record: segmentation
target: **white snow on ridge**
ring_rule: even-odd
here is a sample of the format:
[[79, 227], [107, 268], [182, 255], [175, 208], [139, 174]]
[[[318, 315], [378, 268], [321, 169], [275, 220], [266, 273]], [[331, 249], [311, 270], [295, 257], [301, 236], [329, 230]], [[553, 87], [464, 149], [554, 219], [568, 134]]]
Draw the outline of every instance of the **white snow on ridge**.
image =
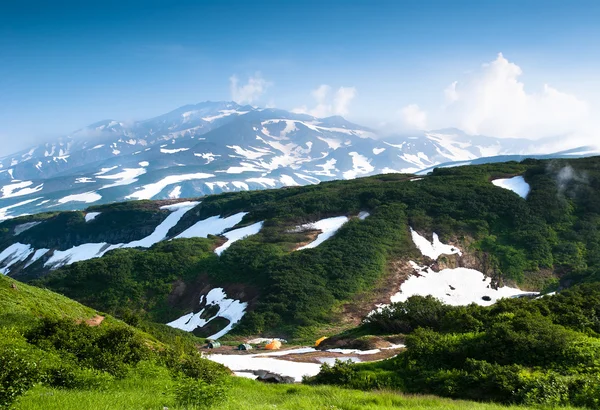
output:
[[[171, 322], [167, 323], [168, 326], [186, 331], [191, 332], [197, 328], [205, 325], [217, 317], [221, 317], [229, 320], [229, 324], [220, 331], [208, 337], [211, 339], [217, 339], [228, 333], [234, 325], [240, 321], [244, 315], [247, 303], [232, 299], [227, 298], [225, 291], [221, 288], [214, 288], [206, 296], [206, 307], [195, 313], [189, 313]], [[201, 317], [207, 308], [215, 305], [219, 307], [218, 312], [213, 316], [206, 319]], [[201, 296], [200, 303], [202, 303], [204, 296]]]
[[359, 175], [364, 175], [369, 173], [373, 171], [374, 167], [371, 165], [369, 160], [365, 157], [357, 152], [350, 152], [349, 154], [352, 158], [353, 165], [353, 169], [343, 173], [343, 177], [346, 179], [351, 179], [355, 178]]
[[145, 168], [124, 168], [123, 171], [116, 174], [96, 176], [100, 179], [104, 179], [115, 180], [115, 182], [111, 184], [105, 185], [98, 189], [105, 189], [118, 186], [122, 186], [131, 184], [138, 181], [137, 177], [138, 177], [146, 173]]
[[126, 199], [150, 199], [159, 194], [167, 186], [186, 181], [200, 179], [204, 179], [214, 177], [214, 174], [200, 173], [191, 174], [170, 175], [157, 182], [142, 186], [139, 190], [127, 196]]
[[231, 181], [232, 185], [237, 188], [240, 189], [249, 190], [249, 188], [248, 184], [245, 183], [240, 181]]
[[180, 197], [181, 195], [181, 186], [176, 186], [169, 192], [168, 197], [171, 199], [176, 199]]
[[27, 263], [25, 266], [25, 268], [29, 267], [31, 265], [41, 258], [43, 256], [49, 251], [49, 249], [43, 248], [36, 250], [32, 257], [31, 258]]
[[[206, 356], [210, 360], [222, 364], [234, 371], [236, 375], [247, 377], [256, 378], [257, 377], [247, 372], [253, 370], [264, 370], [285, 376], [293, 377], [296, 382], [301, 382], [303, 376], [314, 376], [320, 372], [321, 365], [316, 363], [308, 363], [287, 361], [269, 357], [274, 355], [267, 353], [262, 354], [242, 355], [230, 355], [218, 354]], [[293, 351], [288, 352], [293, 353]]]
[[14, 236], [20, 235], [22, 233], [40, 224], [42, 222], [38, 221], [34, 221], [36, 222], [30, 222], [18, 225], [14, 227]]
[[240, 223], [243, 218], [248, 212], [241, 212], [222, 219], [220, 216], [213, 216], [197, 222], [180, 234], [175, 237], [178, 238], [185, 238], [202, 237], [206, 238], [209, 234], [218, 235]]
[[420, 250], [423, 255], [428, 257], [434, 260], [437, 260], [441, 254], [450, 255], [455, 254], [462, 255], [462, 252], [457, 248], [451, 245], [444, 244], [440, 242], [437, 234], [433, 232], [433, 242], [430, 242], [411, 228], [410, 228], [412, 239], [417, 248]]
[[185, 148], [169, 149], [161, 148], [160, 151], [162, 153], [168, 154], [172, 154], [180, 152], [184, 152], [189, 150], [189, 148]]
[[315, 230], [321, 230], [322, 232], [317, 236], [315, 240], [306, 245], [300, 247], [296, 250], [300, 250], [314, 248], [333, 236], [349, 219], [345, 216], [341, 216], [339, 217], [335, 217], [323, 219], [313, 223], [306, 224], [296, 227], [296, 231]]
[[280, 177], [280, 181], [283, 185], [288, 186], [300, 186], [300, 184], [295, 181], [291, 176], [287, 175], [281, 175]]
[[0, 262], [3, 266], [0, 269], [0, 274], [7, 275], [10, 271], [10, 267], [16, 263], [25, 261], [34, 251], [30, 245], [20, 243], [16, 242], [18, 243], [14, 243], [5, 249], [0, 253]]
[[401, 285], [400, 292], [392, 296], [390, 300], [392, 303], [405, 301], [412, 295], [431, 295], [447, 304], [457, 306], [473, 303], [486, 306], [493, 304], [500, 298], [511, 297], [528, 293], [515, 288], [503, 287], [494, 290], [491, 285], [491, 278], [476, 270], [465, 268], [445, 269], [438, 272], [426, 267], [420, 267], [413, 262], [413, 266], [418, 272], [420, 276], [411, 276]]
[[4, 199], [21, 196], [27, 195], [38, 192], [43, 189], [43, 183], [35, 187], [29, 187], [34, 183], [31, 181], [22, 181], [12, 184], [3, 186], [0, 190], [1, 194], [0, 198]]
[[[462, 267], [451, 269], [444, 269], [438, 272], [427, 266], [421, 266], [410, 260], [411, 265], [418, 275], [411, 276], [400, 286], [400, 291], [390, 298], [391, 303], [406, 301], [410, 297], [416, 295], [431, 295], [449, 305], [467, 305], [471, 303], [482, 305], [491, 305], [501, 298], [528, 294], [532, 294], [515, 288], [505, 287], [494, 289], [491, 283], [491, 278], [476, 270]], [[411, 229], [412, 237], [415, 244], [424, 255], [436, 260], [442, 254], [462, 253], [459, 249], [441, 243], [434, 232], [433, 244]]]
[[257, 159], [261, 157], [269, 154], [269, 151], [254, 151], [248, 150], [236, 145], [230, 146], [228, 144], [227, 148], [233, 149], [236, 154], [252, 160]]
[[13, 216], [8, 214], [8, 210], [22, 206], [39, 200], [42, 198], [40, 197], [36, 198], [35, 198], [27, 200], [14, 204], [1, 208], [0, 209], [0, 221], [1, 221], [12, 218]]
[[275, 179], [263, 177], [259, 177], [261, 178], [249, 178], [245, 180], [248, 183], [255, 183], [259, 184], [264, 187], [274, 187], [277, 185]]
[[299, 173], [294, 173], [298, 178], [302, 179], [311, 184], [319, 184], [321, 181], [317, 178]]
[[324, 142], [328, 145], [328, 148], [335, 150], [341, 147], [342, 145], [342, 143], [339, 139], [320, 137], [319, 135], [318, 139]]
[[213, 116], [203, 117], [202, 120], [209, 122], [213, 122], [214, 120], [226, 117], [234, 114], [241, 115], [248, 113], [249, 111], [226, 110], [225, 110], [219, 110], [220, 114], [219, 114]]
[[89, 192], [78, 194], [69, 195], [58, 200], [59, 203], [62, 204], [70, 202], [79, 202], [92, 203], [101, 200], [102, 196], [93, 191]]
[[187, 205], [180, 205], [160, 224], [156, 227], [153, 233], [145, 238], [122, 245], [123, 248], [141, 247], [148, 248], [157, 243], [165, 239], [169, 230], [177, 224], [183, 215], [200, 203], [198, 202], [188, 202]]
[[527, 196], [530, 190], [529, 184], [525, 181], [523, 176], [514, 176], [516, 177], [501, 179], [492, 180], [492, 184], [498, 187], [510, 190], [514, 192], [522, 198], [526, 199]]
[[44, 266], [53, 269], [80, 261], [86, 260], [102, 256], [109, 251], [114, 249], [123, 248], [144, 247], [148, 248], [157, 243], [165, 239], [167, 233], [172, 227], [176, 225], [183, 215], [198, 204], [198, 202], [184, 202], [161, 207], [161, 209], [166, 209], [172, 212], [163, 222], [156, 227], [152, 234], [140, 240], [134, 241], [124, 244], [92, 243], [82, 244], [63, 251], [54, 251], [53, 255], [47, 260]]
[[101, 256], [108, 250], [109, 244], [105, 243], [86, 243], [71, 248], [64, 251], [55, 250], [51, 257], [45, 262], [44, 266], [54, 269], [77, 262], [86, 260]]
[[102, 175], [107, 173], [119, 167], [117, 166], [112, 166], [114, 167], [101, 168], [99, 172], [98, 172], [93, 175]]
[[99, 212], [89, 212], [85, 214], [85, 222], [89, 222], [93, 220], [99, 215], [102, 214]]
[[208, 164], [210, 163], [216, 159], [216, 157], [220, 157], [222, 155], [217, 155], [209, 152], [207, 153], [194, 153], [194, 156], [202, 158], [206, 160], [206, 163], [204, 164]]
[[229, 248], [233, 243], [237, 241], [258, 233], [262, 228], [264, 221], [262, 221], [251, 225], [229, 231], [223, 234], [228, 240], [222, 245], [218, 247], [213, 251], [220, 256], [222, 252]]

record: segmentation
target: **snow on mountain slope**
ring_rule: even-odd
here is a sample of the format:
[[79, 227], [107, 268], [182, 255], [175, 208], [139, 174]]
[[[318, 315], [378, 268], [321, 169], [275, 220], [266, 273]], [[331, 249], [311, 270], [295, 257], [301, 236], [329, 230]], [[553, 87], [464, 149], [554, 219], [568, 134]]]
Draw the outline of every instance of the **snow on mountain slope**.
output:
[[[263, 189], [316, 183], [334, 179], [348, 179], [375, 174], [392, 172], [413, 173], [445, 163], [466, 164], [488, 155], [524, 154], [535, 152], [540, 143], [521, 139], [501, 139], [468, 135], [458, 130], [452, 129], [381, 138], [372, 130], [347, 121], [339, 116], [320, 118], [273, 109], [261, 109], [229, 102], [206, 102], [185, 106], [155, 118], [131, 123], [105, 120], [65, 136], [0, 159], [0, 220], [20, 215], [52, 210], [83, 209], [88, 203], [101, 204], [124, 200], [149, 199], [188, 198], [229, 191]], [[591, 156], [594, 151], [579, 149]]]

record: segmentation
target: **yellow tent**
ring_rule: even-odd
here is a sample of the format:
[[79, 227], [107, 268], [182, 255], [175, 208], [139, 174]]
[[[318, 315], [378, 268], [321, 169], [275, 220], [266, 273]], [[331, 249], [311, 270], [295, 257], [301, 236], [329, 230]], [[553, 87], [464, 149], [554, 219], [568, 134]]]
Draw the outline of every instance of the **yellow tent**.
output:
[[323, 337], [319, 338], [317, 341], [316, 339], [315, 346], [319, 346], [321, 342], [322, 342], [326, 339], [328, 338], [327, 337]]
[[265, 349], [272, 350], [276, 350], [281, 348], [281, 342], [277, 340], [273, 340], [273, 341], [266, 345], [265, 344]]

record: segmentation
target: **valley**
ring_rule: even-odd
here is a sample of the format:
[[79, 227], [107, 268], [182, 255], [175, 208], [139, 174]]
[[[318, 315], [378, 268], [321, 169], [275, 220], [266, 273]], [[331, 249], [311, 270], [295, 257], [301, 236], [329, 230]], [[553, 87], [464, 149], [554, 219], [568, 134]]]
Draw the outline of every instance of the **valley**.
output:
[[[53, 211], [10, 219], [0, 224], [0, 267], [5, 275], [81, 302], [105, 317], [99, 329], [117, 318], [168, 345], [183, 343], [205, 360], [225, 365], [241, 378], [254, 378], [272, 373], [295, 382], [335, 385], [370, 390], [376, 386], [412, 393], [423, 393], [481, 401], [491, 397], [473, 395], [468, 388], [448, 394], [436, 371], [461, 372], [458, 362], [412, 360], [424, 346], [442, 346], [439, 354], [467, 355], [469, 366], [488, 366], [476, 347], [500, 337], [497, 315], [522, 322], [506, 321], [517, 337], [523, 330], [542, 343], [535, 354], [547, 354], [546, 331], [565, 335], [551, 343], [575, 343], [582, 348], [595, 345], [596, 320], [579, 327], [570, 318], [557, 313], [566, 303], [574, 314], [587, 316], [595, 300], [599, 237], [595, 228], [598, 215], [598, 157], [575, 159], [534, 160], [441, 168], [415, 179], [413, 174], [390, 174], [281, 189], [224, 193], [197, 198], [137, 201], [93, 206], [81, 211]], [[526, 372], [532, 383], [541, 383], [548, 377], [565, 378], [559, 367], [591, 362], [578, 353], [561, 353], [565, 347], [556, 347], [558, 364], [541, 365], [532, 353], [495, 359], [493, 372]], [[496, 386], [499, 403], [541, 404], [546, 396], [538, 391], [509, 398]], [[568, 392], [572, 383], [584, 383], [595, 374], [591, 369], [563, 385]], [[275, 337], [287, 340], [278, 351], [264, 350], [264, 345]], [[450, 352], [454, 345], [448, 338], [472, 347], [469, 353]], [[588, 405], [583, 399], [568, 393], [562, 404]], [[531, 389], [527, 379], [516, 378], [513, 389]], [[222, 346], [207, 350], [206, 340], [218, 340]], [[498, 348], [498, 355], [515, 342], [504, 341]], [[252, 345], [252, 350], [237, 352], [241, 343]], [[564, 180], [565, 169], [574, 177]], [[591, 300], [579, 298], [588, 291]]]

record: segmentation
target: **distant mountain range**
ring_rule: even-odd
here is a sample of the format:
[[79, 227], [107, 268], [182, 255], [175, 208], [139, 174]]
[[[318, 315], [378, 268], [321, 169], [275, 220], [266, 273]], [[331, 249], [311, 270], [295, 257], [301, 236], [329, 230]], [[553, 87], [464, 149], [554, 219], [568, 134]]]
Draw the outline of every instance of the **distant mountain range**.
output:
[[377, 131], [350, 122], [339, 116], [320, 118], [274, 109], [264, 109], [227, 102], [205, 102], [198, 104], [185, 106], [161, 116], [133, 123], [105, 120], [71, 134], [0, 159], [0, 220], [24, 214], [53, 210], [81, 209], [87, 206], [125, 200], [196, 197], [220, 192], [271, 188], [318, 183], [325, 180], [344, 179], [383, 173], [416, 173], [439, 165], [452, 166], [467, 164], [473, 161], [486, 162], [486, 158], [508, 160], [510, 155], [578, 156], [591, 155], [596, 151], [586, 146], [559, 153], [539, 152], [540, 141], [521, 139], [505, 139], [468, 135], [459, 130], [453, 129], [383, 137]]

